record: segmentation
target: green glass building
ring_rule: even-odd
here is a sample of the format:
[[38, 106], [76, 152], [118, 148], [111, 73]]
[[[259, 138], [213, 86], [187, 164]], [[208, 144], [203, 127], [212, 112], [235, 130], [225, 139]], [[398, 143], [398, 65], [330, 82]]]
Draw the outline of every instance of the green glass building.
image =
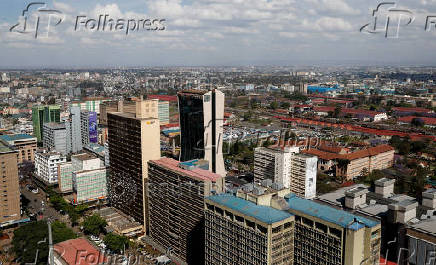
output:
[[46, 123], [53, 122], [60, 122], [60, 106], [58, 105], [49, 105], [45, 106], [43, 105], [39, 105], [41, 106], [36, 106], [32, 108], [32, 117], [34, 133], [33, 133], [35, 137], [37, 137], [37, 142], [42, 142], [43, 129], [43, 125]]

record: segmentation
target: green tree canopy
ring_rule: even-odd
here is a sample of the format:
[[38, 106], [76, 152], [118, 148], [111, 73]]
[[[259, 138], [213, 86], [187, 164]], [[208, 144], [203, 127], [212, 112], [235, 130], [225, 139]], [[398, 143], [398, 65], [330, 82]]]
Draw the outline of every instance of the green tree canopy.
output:
[[[46, 221], [39, 221], [37, 222], [29, 223], [20, 227], [14, 231], [14, 236], [12, 242], [14, 252], [20, 264], [29, 263], [33, 263], [37, 256], [37, 264], [47, 264], [48, 254], [48, 226]], [[57, 221], [52, 223], [53, 243], [56, 244], [76, 237], [75, 233], [63, 223]], [[38, 250], [38, 256], [36, 255]]]
[[109, 249], [115, 252], [119, 253], [125, 248], [123, 247], [128, 248], [129, 244], [128, 245], [129, 241], [127, 237], [118, 235], [113, 233], [108, 233], [104, 238], [104, 242], [108, 249]]
[[98, 235], [102, 232], [103, 232], [104, 227], [107, 225], [107, 222], [97, 214], [94, 214], [94, 215], [86, 217], [82, 224], [84, 232], [87, 234]]

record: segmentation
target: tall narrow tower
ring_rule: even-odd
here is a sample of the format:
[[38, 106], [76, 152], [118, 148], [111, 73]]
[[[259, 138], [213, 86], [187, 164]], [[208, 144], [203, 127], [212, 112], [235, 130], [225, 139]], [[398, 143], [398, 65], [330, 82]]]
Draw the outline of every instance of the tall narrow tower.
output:
[[113, 206], [128, 215], [133, 217], [137, 221], [143, 223], [146, 231], [148, 222], [148, 199], [145, 195], [144, 189], [148, 179], [147, 162], [150, 160], [155, 160], [160, 158], [160, 129], [158, 115], [158, 100], [141, 100], [136, 102], [136, 107], [134, 110], [130, 108], [126, 109], [121, 106], [118, 112], [114, 112], [108, 113], [108, 134], [110, 165], [110, 171], [108, 179], [108, 184], [109, 198]]
[[195, 159], [204, 159], [209, 161], [209, 170], [220, 175], [225, 176], [226, 173], [224, 165], [224, 161], [222, 153], [223, 135], [224, 105], [224, 95], [221, 91], [217, 90], [206, 91], [202, 90], [187, 90], [178, 93], [179, 112], [180, 118], [181, 140], [181, 148], [180, 161], [187, 161]]

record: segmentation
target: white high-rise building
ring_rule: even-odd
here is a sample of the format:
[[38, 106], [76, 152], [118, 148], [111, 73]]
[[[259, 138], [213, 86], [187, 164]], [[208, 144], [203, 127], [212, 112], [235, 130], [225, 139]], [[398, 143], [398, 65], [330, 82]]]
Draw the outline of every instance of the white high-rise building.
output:
[[310, 199], [316, 197], [317, 157], [299, 153], [299, 147], [285, 147], [284, 149], [274, 148], [259, 147], [255, 149], [254, 162], [254, 169], [255, 181], [259, 182], [265, 179], [270, 179], [277, 183], [281, 184], [286, 188], [290, 188], [292, 192], [298, 195], [298, 196]]
[[48, 184], [58, 184], [58, 165], [66, 162], [66, 157], [61, 154], [62, 153], [51, 151], [53, 152], [48, 151], [44, 149], [35, 153], [35, 171], [38, 178]]

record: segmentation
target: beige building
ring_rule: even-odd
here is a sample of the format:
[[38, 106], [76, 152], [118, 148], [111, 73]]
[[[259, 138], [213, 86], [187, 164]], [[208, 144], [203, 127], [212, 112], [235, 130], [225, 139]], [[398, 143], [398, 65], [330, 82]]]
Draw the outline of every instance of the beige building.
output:
[[28, 161], [33, 162], [35, 158], [35, 154], [37, 147], [37, 138], [33, 136], [26, 134], [15, 134], [13, 135], [4, 135], [0, 136], [0, 140], [4, 141], [8, 145], [13, 148], [13, 149], [18, 150], [18, 162], [19, 164], [25, 162], [23, 161]]
[[[289, 189], [276, 190], [272, 187], [264, 187], [248, 184], [237, 191], [236, 197], [231, 195], [220, 195], [208, 197], [206, 201], [206, 226], [212, 229], [206, 229], [206, 240], [212, 240], [212, 243], [206, 243], [206, 264], [277, 264], [344, 265], [378, 265], [380, 259], [381, 225], [379, 221], [363, 217], [316, 202], [301, 198], [289, 192]], [[272, 229], [272, 235], [264, 233], [264, 248], [257, 250], [263, 252], [265, 256], [263, 260], [250, 260], [253, 241], [260, 242], [255, 235], [266, 230], [260, 226], [264, 225], [253, 217], [268, 219], [276, 229]], [[241, 233], [234, 228], [243, 230], [244, 235], [239, 239], [235, 248], [231, 246], [235, 234]], [[242, 257], [241, 263], [227, 262], [233, 257]], [[291, 250], [283, 250], [288, 242], [292, 242]], [[287, 257], [288, 253], [293, 253], [292, 261]], [[273, 244], [271, 253], [266, 250]], [[278, 242], [274, 242], [276, 237], [282, 239]], [[283, 226], [281, 220], [285, 220]], [[292, 223], [286, 225], [287, 221]], [[287, 217], [283, 214], [291, 215]]]
[[110, 168], [110, 173], [108, 179], [108, 185], [109, 197], [113, 206], [128, 215], [133, 217], [136, 221], [144, 224], [145, 230], [147, 230], [146, 224], [148, 223], [148, 198], [145, 196], [144, 185], [147, 181], [148, 176], [147, 171], [147, 162], [150, 160], [155, 160], [160, 158], [160, 127], [158, 117], [158, 100], [141, 100], [136, 102], [134, 112], [131, 107], [125, 109], [122, 101], [119, 101], [118, 112], [112, 112], [108, 113], [108, 133]]
[[290, 188], [290, 191], [302, 197], [310, 199], [316, 196], [317, 156], [303, 154], [299, 153], [299, 147], [270, 148], [259, 147], [255, 149], [254, 158], [254, 171], [255, 179], [258, 183], [263, 180], [270, 180], [276, 183], [279, 183], [286, 188]]
[[0, 175], [3, 181], [2, 182], [0, 192], [1, 197], [0, 202], [0, 226], [6, 222], [16, 221], [20, 219], [21, 215], [20, 212], [20, 197], [19, 182], [17, 160], [17, 151], [10, 148], [4, 144], [5, 143], [0, 142]]

